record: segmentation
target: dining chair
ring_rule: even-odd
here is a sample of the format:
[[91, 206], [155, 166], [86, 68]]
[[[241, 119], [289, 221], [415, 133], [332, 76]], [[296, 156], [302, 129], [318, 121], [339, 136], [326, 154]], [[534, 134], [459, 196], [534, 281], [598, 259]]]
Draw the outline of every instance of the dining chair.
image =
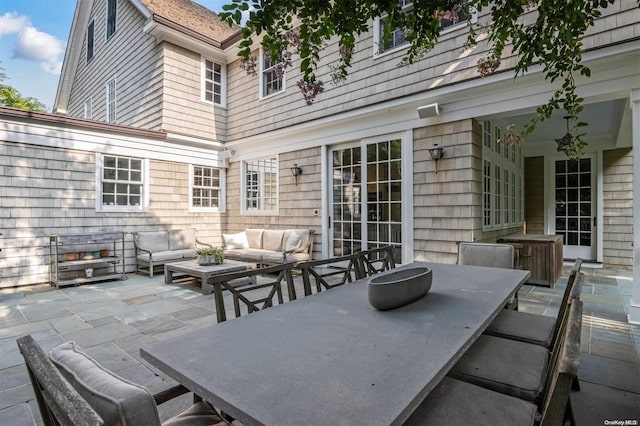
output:
[[305, 296], [312, 295], [312, 280], [315, 284], [316, 291], [320, 292], [324, 289], [330, 289], [364, 277], [360, 262], [360, 257], [359, 253], [352, 254], [329, 258], [304, 262], [297, 264], [297, 268], [301, 270], [303, 281]]
[[[245, 307], [248, 314], [274, 306], [276, 297], [279, 304], [284, 304], [282, 286], [283, 280], [287, 287], [289, 300], [295, 300], [295, 290], [292, 275], [292, 264], [284, 263], [268, 267], [249, 269], [242, 271], [214, 275], [208, 280], [208, 284], [219, 284], [231, 294], [233, 299], [235, 318], [240, 317], [242, 313], [241, 304]], [[226, 314], [222, 317], [226, 320]]]
[[49, 426], [59, 425], [66, 426], [120, 425], [124, 426], [145, 425], [153, 426], [157, 425], [172, 426], [190, 424], [228, 425], [212, 405], [194, 396], [194, 404], [179, 414], [161, 423], [157, 406], [174, 398], [189, 392], [184, 386], [178, 385], [154, 395], [146, 388], [122, 378], [103, 367], [96, 361], [85, 353], [73, 342], [66, 342], [52, 349], [48, 357], [30, 334], [17, 339], [19, 350], [23, 355], [44, 425]]
[[[463, 265], [493, 267], [497, 268], [514, 269], [518, 263], [517, 254], [518, 252], [512, 244], [487, 243], [471, 242], [458, 242], [458, 264]], [[513, 310], [518, 310], [518, 295], [517, 292], [507, 304], [506, 308]]]
[[393, 255], [393, 246], [388, 245], [381, 247], [375, 248], [359, 252], [360, 267], [365, 276], [370, 276], [392, 269], [396, 267], [395, 261]]
[[[574, 304], [582, 305], [579, 299], [570, 300], [570, 306], [563, 315], [560, 324], [559, 334], [550, 351], [544, 346], [484, 334], [479, 337], [463, 355], [450, 371], [450, 376], [465, 381], [522, 399], [537, 403], [541, 401], [542, 393], [549, 374], [549, 365], [557, 357], [566, 337], [567, 329], [571, 328], [575, 322], [582, 321], [569, 314], [575, 310], [570, 307]], [[575, 280], [582, 280], [584, 275], [580, 272]]]
[[407, 425], [427, 425], [460, 424], [495, 425], [499, 424], [510, 425], [535, 425], [545, 426], [566, 424], [568, 422], [574, 424], [570, 401], [571, 384], [576, 377], [580, 358], [580, 338], [581, 332], [582, 302], [571, 303], [569, 324], [558, 356], [550, 361], [549, 371], [540, 402], [537, 404], [473, 384], [446, 376], [416, 409], [405, 423]]
[[556, 317], [536, 314], [520, 311], [506, 310], [502, 310], [498, 315], [490, 324], [485, 332], [485, 334], [527, 342], [543, 346], [550, 350], [558, 336], [560, 323], [568, 306], [571, 299], [579, 298], [582, 288], [582, 280], [576, 280], [576, 277], [580, 271], [583, 259], [577, 258], [570, 271], [565, 290], [559, 307], [559, 311]]

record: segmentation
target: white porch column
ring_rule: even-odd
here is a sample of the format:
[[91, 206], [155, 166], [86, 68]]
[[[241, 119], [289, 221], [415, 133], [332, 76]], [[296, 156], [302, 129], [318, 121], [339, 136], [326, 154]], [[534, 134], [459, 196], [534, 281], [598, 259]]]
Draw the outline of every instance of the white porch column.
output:
[[632, 136], [633, 158], [633, 189], [634, 193], [633, 206], [633, 288], [629, 318], [630, 323], [640, 324], [640, 89], [635, 89], [631, 91], [630, 101], [632, 112]]

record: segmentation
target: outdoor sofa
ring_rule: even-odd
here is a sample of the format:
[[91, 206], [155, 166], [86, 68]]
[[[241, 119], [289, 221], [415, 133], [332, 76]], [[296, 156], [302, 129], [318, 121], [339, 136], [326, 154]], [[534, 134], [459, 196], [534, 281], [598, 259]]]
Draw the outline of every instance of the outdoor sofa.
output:
[[223, 234], [224, 248], [224, 255], [226, 259], [232, 259], [252, 263], [268, 265], [286, 263], [295, 263], [311, 260], [314, 237], [314, 231], [307, 229], [287, 229], [283, 230], [269, 229], [250, 229], [234, 234]]
[[133, 234], [133, 240], [135, 249], [136, 261], [136, 273], [148, 273], [149, 277], [153, 277], [154, 268], [162, 266], [167, 262], [171, 262], [192, 259], [195, 251], [199, 246], [211, 247], [211, 245], [197, 240], [195, 229], [178, 229], [174, 230], [148, 231], [137, 232]]

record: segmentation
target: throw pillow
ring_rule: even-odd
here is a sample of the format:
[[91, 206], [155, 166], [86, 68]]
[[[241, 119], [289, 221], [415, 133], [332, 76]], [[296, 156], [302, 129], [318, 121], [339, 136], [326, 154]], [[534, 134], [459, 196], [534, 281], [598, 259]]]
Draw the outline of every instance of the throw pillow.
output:
[[244, 249], [249, 248], [248, 240], [245, 231], [234, 234], [223, 234], [223, 238], [226, 249]]

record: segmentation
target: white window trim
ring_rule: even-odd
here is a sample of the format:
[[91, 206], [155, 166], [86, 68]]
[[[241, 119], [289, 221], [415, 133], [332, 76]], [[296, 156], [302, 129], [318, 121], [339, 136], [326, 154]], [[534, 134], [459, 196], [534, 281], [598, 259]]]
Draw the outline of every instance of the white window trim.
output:
[[[501, 128], [493, 122], [489, 121], [491, 131], [490, 140], [490, 147], [485, 146], [485, 121], [482, 125], [482, 210], [482, 231], [505, 229], [523, 225], [524, 221], [524, 178], [523, 155], [522, 147], [510, 147], [498, 143], [497, 140], [503, 132]], [[491, 205], [489, 210], [490, 224], [485, 224], [485, 169], [485, 161], [490, 162], [490, 199]], [[499, 215], [500, 223], [496, 225], [496, 194], [496, 166], [500, 168], [501, 175], [499, 179], [500, 207]], [[514, 173], [516, 178], [515, 193], [505, 197], [505, 182], [504, 173], [509, 173], [509, 188], [513, 189], [513, 179]], [[505, 150], [518, 149], [520, 154], [515, 157], [511, 154], [505, 157]], [[516, 201], [516, 219], [514, 223], [512, 209], [514, 197]], [[506, 223], [505, 219], [505, 212], [510, 212]]]
[[[106, 96], [106, 110], [105, 108], [106, 114], [105, 121], [108, 123], [116, 123], [117, 119], [117, 81], [115, 76], [108, 80], [105, 86]], [[113, 114], [113, 120], [110, 120], [110, 115], [111, 109], [109, 96], [110, 92], [109, 85], [113, 82], [114, 91]]]
[[92, 98], [90, 95], [85, 101], [84, 104], [83, 117], [90, 120], [93, 119]]
[[[213, 166], [189, 164], [189, 212], [197, 213], [208, 212], [215, 212], [224, 213], [226, 210], [225, 200], [226, 196], [225, 190], [226, 186], [226, 176], [225, 169]], [[219, 199], [218, 207], [193, 207], [193, 192], [194, 170], [194, 166], [214, 168], [219, 170], [220, 174]]]
[[[201, 101], [208, 104], [211, 104], [225, 108], [226, 108], [227, 82], [227, 66], [221, 62], [207, 57], [201, 56], [201, 81], [200, 85], [201, 89]], [[215, 63], [221, 66], [221, 83], [220, 81], [221, 88], [220, 92], [221, 102], [217, 103], [206, 99], [206, 60]]]
[[[381, 17], [377, 17], [374, 19], [373, 30], [373, 55], [374, 59], [380, 58], [409, 48], [410, 44], [408, 43], [380, 52], [380, 45]], [[477, 22], [478, 18], [477, 8], [476, 8], [469, 4], [469, 11], [471, 18], [469, 21], [466, 20], [450, 26], [441, 30], [440, 35], [441, 36], [456, 30], [467, 26], [469, 22], [474, 25]]]
[[284, 73], [282, 77], [282, 88], [280, 91], [276, 92], [266, 95], [263, 92], [264, 63], [264, 52], [262, 48], [260, 48], [259, 61], [259, 99], [261, 100], [270, 98], [278, 95], [286, 91], [286, 77], [287, 73], [285, 68]]
[[[96, 157], [95, 161], [96, 165], [95, 176], [96, 187], [95, 192], [95, 208], [96, 212], [145, 212], [149, 210], [149, 159], [138, 158], [142, 161], [142, 198], [140, 206], [111, 206], [102, 204], [102, 183], [104, 159], [104, 154], [100, 153], [96, 153]], [[108, 156], [118, 156], [132, 158], [137, 158], [130, 156], [113, 153]]]
[[[240, 201], [241, 205], [240, 207], [241, 215], [254, 216], [275, 216], [279, 215], [279, 201], [280, 203], [279, 191], [280, 187], [279, 182], [280, 175], [279, 164], [279, 155], [274, 156], [255, 158], [241, 161], [241, 192]], [[247, 209], [246, 204], [246, 192], [247, 188], [246, 171], [247, 163], [254, 161], [264, 160], [268, 158], [275, 158], [276, 162], [275, 173], [276, 171], [276, 208], [272, 210], [259, 209]], [[261, 184], [260, 189], [262, 193], [264, 188], [264, 184]]]

